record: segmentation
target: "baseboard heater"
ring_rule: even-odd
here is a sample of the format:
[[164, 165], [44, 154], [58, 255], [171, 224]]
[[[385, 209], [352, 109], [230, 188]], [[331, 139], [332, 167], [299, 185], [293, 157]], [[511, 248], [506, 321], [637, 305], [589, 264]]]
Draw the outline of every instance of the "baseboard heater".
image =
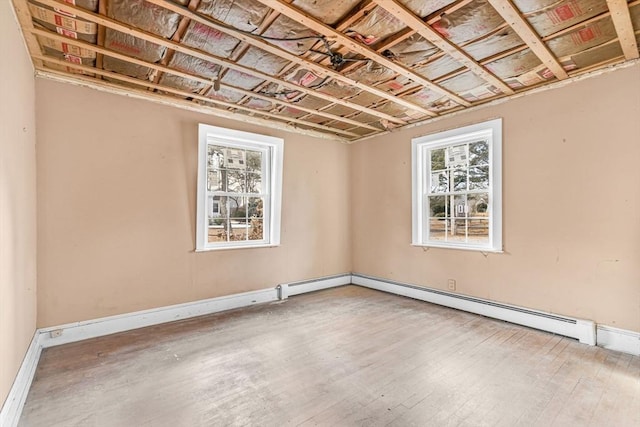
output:
[[278, 298], [281, 300], [288, 298], [288, 297], [310, 292], [351, 284], [351, 274], [340, 274], [342, 275], [329, 276], [318, 279], [313, 279], [278, 285], [277, 289], [278, 293]]
[[520, 307], [452, 293], [434, 289], [357, 274], [352, 274], [352, 284], [404, 296], [501, 320], [541, 330], [576, 339], [585, 344], [596, 345], [596, 330], [594, 321], [571, 318]]

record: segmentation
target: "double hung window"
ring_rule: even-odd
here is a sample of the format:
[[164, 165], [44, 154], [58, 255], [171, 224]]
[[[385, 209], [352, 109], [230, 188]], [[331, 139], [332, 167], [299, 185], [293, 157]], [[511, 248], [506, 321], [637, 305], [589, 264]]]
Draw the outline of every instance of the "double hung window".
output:
[[501, 118], [487, 122], [416, 138], [412, 142], [413, 186], [413, 245], [496, 251], [502, 251], [501, 200], [501, 159], [502, 127]]
[[199, 132], [198, 209], [196, 250], [224, 249], [261, 246], [274, 246], [279, 245], [283, 139], [200, 124]]

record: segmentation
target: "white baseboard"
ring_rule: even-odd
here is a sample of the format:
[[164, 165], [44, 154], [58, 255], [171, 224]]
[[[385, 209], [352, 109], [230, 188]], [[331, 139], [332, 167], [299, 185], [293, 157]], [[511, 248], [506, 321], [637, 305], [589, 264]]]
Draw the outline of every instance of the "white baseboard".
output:
[[35, 373], [42, 349], [38, 341], [39, 334], [36, 330], [12, 386], [0, 412], [0, 427], [13, 427], [17, 425], [20, 417]]
[[352, 284], [352, 278], [351, 274], [344, 274], [342, 275], [333, 276], [324, 278], [283, 284], [278, 286], [279, 296], [280, 299], [285, 299], [289, 297], [305, 293], [341, 286]]
[[123, 314], [40, 329], [40, 343], [44, 348], [112, 334], [145, 327], [219, 312], [278, 300], [277, 288], [269, 288], [261, 290], [241, 293], [220, 297]]
[[605, 348], [630, 354], [640, 356], [640, 333], [632, 331], [615, 328], [603, 325], [597, 325], [597, 345]]
[[353, 284], [408, 297], [497, 319], [578, 339], [582, 343], [596, 345], [595, 323], [589, 320], [575, 319], [516, 306], [499, 303], [493, 301], [446, 292], [439, 290], [391, 281], [357, 274], [352, 274], [352, 280]]

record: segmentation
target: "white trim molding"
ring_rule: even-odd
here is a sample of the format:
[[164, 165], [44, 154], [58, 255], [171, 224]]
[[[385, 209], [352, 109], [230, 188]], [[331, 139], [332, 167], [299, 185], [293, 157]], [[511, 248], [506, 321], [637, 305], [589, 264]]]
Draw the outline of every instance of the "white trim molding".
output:
[[352, 284], [352, 277], [350, 273], [345, 274], [327, 277], [320, 279], [313, 279], [304, 281], [294, 282], [279, 285], [277, 289], [279, 293], [279, 299], [283, 300], [288, 298], [288, 297], [310, 292], [336, 287]]
[[577, 339], [582, 343], [590, 345], [596, 345], [595, 322], [588, 320], [576, 319], [516, 306], [499, 303], [493, 301], [451, 293], [435, 289], [403, 283], [357, 274], [352, 274], [352, 283], [361, 286], [436, 304], [506, 321], [517, 324], [558, 334]]
[[73, 323], [40, 329], [40, 344], [44, 348], [112, 334], [145, 327], [219, 312], [269, 302], [275, 301], [279, 298], [275, 287], [266, 289], [236, 294], [157, 308]]
[[601, 325], [597, 325], [597, 345], [604, 348], [630, 354], [637, 356], [640, 356], [640, 333], [632, 331]]
[[36, 330], [12, 386], [0, 412], [0, 427], [13, 427], [17, 425], [21, 415], [32, 382], [36, 371], [42, 349], [42, 347], [39, 342], [39, 331]]

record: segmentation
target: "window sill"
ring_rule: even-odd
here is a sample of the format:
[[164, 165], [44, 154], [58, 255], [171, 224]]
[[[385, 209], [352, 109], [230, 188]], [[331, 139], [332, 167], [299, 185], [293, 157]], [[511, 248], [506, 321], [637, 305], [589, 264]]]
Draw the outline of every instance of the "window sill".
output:
[[423, 244], [411, 243], [411, 246], [425, 248], [429, 248], [427, 249], [433, 248], [446, 249], [457, 250], [472, 251], [484, 253], [491, 253], [500, 254], [504, 253], [504, 249], [499, 249], [476, 247], [470, 246], [454, 245], [450, 245], [442, 244], [444, 245], [430, 244]]
[[216, 251], [229, 250], [247, 249], [264, 248], [272, 248], [279, 247], [281, 244], [270, 244], [265, 243], [265, 244], [248, 245], [232, 246], [227, 246], [211, 248], [198, 248], [193, 251], [197, 253], [204, 252]]

